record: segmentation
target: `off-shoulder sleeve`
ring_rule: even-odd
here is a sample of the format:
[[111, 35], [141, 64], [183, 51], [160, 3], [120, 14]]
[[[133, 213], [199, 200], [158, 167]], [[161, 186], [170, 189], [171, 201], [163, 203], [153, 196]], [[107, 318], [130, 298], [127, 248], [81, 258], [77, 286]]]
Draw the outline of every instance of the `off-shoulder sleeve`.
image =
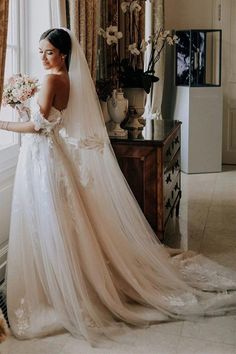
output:
[[38, 109], [36, 112], [35, 111], [32, 117], [32, 120], [34, 124], [34, 128], [36, 131], [40, 131], [38, 130], [42, 129], [46, 128], [48, 124], [46, 123], [49, 123], [42, 115]]
[[33, 116], [32, 114], [32, 120], [34, 124], [34, 127], [35, 131], [39, 131], [41, 130], [43, 132], [49, 133], [54, 129], [56, 125], [60, 124], [61, 118], [62, 117], [58, 117], [56, 120], [50, 121], [49, 121], [43, 117], [43, 116], [38, 109], [37, 111], [34, 112]]

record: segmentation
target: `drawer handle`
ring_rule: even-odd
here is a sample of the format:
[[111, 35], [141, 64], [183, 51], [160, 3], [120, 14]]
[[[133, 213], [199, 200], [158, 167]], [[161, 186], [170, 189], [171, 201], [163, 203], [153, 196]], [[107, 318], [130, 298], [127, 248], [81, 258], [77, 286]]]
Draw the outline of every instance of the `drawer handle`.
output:
[[179, 137], [177, 136], [174, 141], [175, 144], [179, 144], [180, 142], [179, 141]]
[[180, 190], [179, 185], [178, 187], [178, 183], [176, 183], [174, 187], [174, 189], [175, 191]]
[[165, 206], [166, 210], [167, 209], [171, 208], [171, 203], [169, 198]]
[[170, 173], [169, 173], [165, 181], [166, 181], [167, 184], [171, 182], [172, 180], [171, 181], [171, 177]]
[[166, 156], [171, 156], [171, 152], [169, 147], [166, 152]]
[[175, 168], [179, 168], [180, 167], [178, 159], [175, 163]]

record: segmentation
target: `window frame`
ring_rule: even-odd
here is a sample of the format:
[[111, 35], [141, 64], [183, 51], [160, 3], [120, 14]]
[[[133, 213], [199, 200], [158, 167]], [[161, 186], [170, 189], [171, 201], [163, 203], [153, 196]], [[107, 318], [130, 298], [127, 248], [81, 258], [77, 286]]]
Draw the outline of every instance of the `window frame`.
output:
[[[28, 52], [26, 44], [27, 42], [28, 19], [27, 12], [27, 4], [28, 0], [9, 0], [14, 2], [14, 4], [9, 4], [9, 12], [12, 5], [13, 10], [16, 14], [16, 25], [15, 32], [17, 35], [16, 39], [17, 45], [7, 44], [8, 49], [12, 47], [16, 49], [17, 53], [16, 59], [15, 63], [17, 72], [26, 72], [28, 61]], [[8, 145], [0, 147], [0, 173], [4, 172], [5, 169], [11, 169], [17, 163], [17, 159], [20, 145], [21, 141], [20, 133], [14, 133], [13, 142]]]

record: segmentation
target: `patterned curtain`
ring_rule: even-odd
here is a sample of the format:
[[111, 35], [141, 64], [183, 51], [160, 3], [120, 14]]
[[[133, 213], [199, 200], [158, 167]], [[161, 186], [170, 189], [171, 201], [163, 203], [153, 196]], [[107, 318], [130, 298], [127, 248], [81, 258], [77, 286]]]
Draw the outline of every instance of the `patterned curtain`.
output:
[[100, 5], [98, 0], [72, 0], [69, 2], [70, 22], [70, 26], [71, 30], [75, 33], [83, 49], [90, 69], [91, 75], [94, 81], [96, 80], [96, 71], [97, 49], [97, 28], [98, 14]]
[[8, 20], [8, 0], [1, 0], [0, 3], [0, 24], [1, 22], [0, 31], [0, 102], [2, 96], [4, 77], [5, 62], [6, 52], [7, 36]]
[[[164, 85], [164, 80], [165, 58], [165, 50], [163, 50], [161, 56], [160, 60], [156, 63], [155, 70], [155, 74], [159, 79], [158, 83], [154, 83], [151, 91], [148, 97], [145, 110], [145, 117], [150, 118], [157, 117], [161, 117], [161, 109], [163, 93]], [[149, 10], [146, 15], [146, 21], [151, 21], [152, 25], [150, 28], [153, 33], [157, 32], [157, 30], [164, 27], [164, 0], [156, 0], [151, 4], [149, 4]]]

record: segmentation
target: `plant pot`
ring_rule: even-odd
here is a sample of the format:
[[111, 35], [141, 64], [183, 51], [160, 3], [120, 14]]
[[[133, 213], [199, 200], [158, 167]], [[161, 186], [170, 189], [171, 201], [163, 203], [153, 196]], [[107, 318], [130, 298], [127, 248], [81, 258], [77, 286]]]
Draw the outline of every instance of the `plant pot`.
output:
[[125, 97], [128, 99], [129, 105], [129, 110], [128, 114], [129, 118], [125, 126], [129, 133], [129, 136], [134, 138], [139, 137], [145, 125], [145, 121], [142, 117], [143, 113], [144, 113], [147, 94], [143, 88], [124, 88]]
[[143, 88], [123, 88], [125, 97], [129, 100], [128, 101], [129, 108], [132, 107], [136, 110], [138, 116], [140, 117], [142, 116], [144, 112], [147, 94]]

